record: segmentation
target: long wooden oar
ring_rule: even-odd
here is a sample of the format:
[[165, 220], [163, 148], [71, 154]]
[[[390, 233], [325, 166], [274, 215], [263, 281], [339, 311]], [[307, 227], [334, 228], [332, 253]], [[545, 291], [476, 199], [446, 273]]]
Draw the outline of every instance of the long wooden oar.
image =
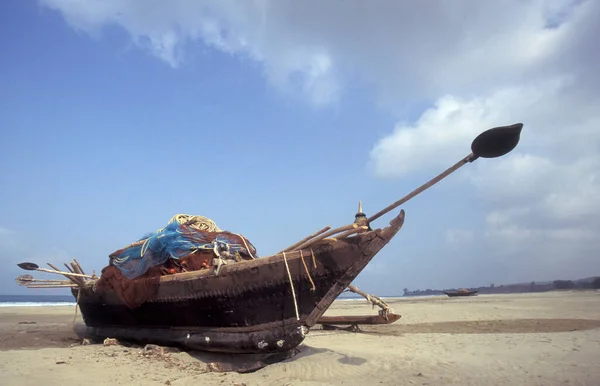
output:
[[367, 221], [369, 223], [375, 220], [406, 202], [451, 174], [466, 164], [474, 161], [479, 158], [494, 158], [502, 156], [513, 150], [519, 142], [520, 138], [520, 134], [523, 127], [522, 122], [508, 126], [496, 127], [485, 131], [476, 137], [471, 144], [471, 148], [472, 152], [457, 163], [429, 181], [397, 201], [368, 218]]
[[66, 284], [72, 284], [72, 282], [68, 280], [54, 280], [38, 279], [34, 279], [31, 275], [25, 274], [27, 275], [22, 275], [20, 276], [15, 279], [16, 283], [20, 286], [27, 286], [31, 284], [47, 284], [51, 285]]
[[25, 262], [17, 264], [21, 269], [32, 271], [32, 270], [56, 274], [60, 274], [66, 276], [80, 277], [93, 279], [93, 277], [89, 275], [80, 274], [55, 270], [51, 270], [43, 268], [40, 268], [37, 264], [29, 262]]
[[25, 287], [29, 288], [74, 288], [79, 287], [79, 285], [72, 283], [70, 284], [30, 284]]

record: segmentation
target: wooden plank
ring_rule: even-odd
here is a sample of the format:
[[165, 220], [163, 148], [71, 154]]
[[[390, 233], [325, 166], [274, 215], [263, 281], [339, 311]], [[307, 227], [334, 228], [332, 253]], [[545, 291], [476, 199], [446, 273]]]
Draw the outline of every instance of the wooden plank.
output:
[[384, 316], [378, 315], [358, 315], [336, 316], [322, 316], [317, 320], [317, 324], [350, 325], [369, 325], [390, 324], [395, 322], [401, 318], [401, 315], [391, 313], [387, 315], [387, 320]]

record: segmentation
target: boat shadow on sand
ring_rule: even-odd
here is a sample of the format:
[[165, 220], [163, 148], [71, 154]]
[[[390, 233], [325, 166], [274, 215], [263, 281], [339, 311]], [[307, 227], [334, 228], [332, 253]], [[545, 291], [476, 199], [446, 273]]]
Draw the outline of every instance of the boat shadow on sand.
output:
[[[232, 354], [187, 350], [175, 347], [163, 347], [150, 344], [146, 345], [127, 341], [118, 341], [117, 347], [137, 351], [151, 357], [160, 359], [164, 353], [185, 353], [202, 365], [206, 365], [206, 371], [213, 372], [237, 372], [244, 373], [253, 372], [273, 364], [286, 361], [294, 361], [304, 357], [308, 357], [328, 352], [339, 355], [338, 361], [343, 364], [354, 365], [361, 365], [367, 361], [363, 358], [350, 356], [330, 349], [313, 347], [304, 343], [294, 349], [284, 352], [265, 354]], [[69, 348], [81, 346], [84, 327], [80, 321], [74, 326], [69, 323], [64, 323], [63, 318], [53, 318], [46, 316], [30, 318], [8, 316], [6, 320], [0, 326], [0, 350], [24, 350], [52, 348]], [[88, 347], [93, 350], [95, 348], [112, 353], [112, 349], [104, 346], [102, 341], [90, 341]]]
[[212, 353], [200, 351], [189, 351], [187, 354], [201, 362], [209, 364], [209, 368], [213, 371], [218, 372], [227, 372], [234, 371], [242, 373], [253, 372], [276, 363], [288, 361], [295, 361], [305, 357], [327, 353], [337, 354], [339, 356], [338, 360], [341, 364], [359, 366], [367, 362], [367, 359], [359, 357], [351, 356], [326, 348], [317, 348], [303, 343], [295, 349], [285, 352], [263, 355], [265, 354], [226, 354]]

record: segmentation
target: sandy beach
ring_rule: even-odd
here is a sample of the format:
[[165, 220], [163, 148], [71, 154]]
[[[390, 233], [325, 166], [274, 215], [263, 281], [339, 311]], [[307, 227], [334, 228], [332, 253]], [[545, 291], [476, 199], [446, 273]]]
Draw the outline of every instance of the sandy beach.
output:
[[[583, 292], [555, 292], [532, 294], [486, 295], [464, 298], [433, 297], [429, 298], [403, 298], [386, 300], [402, 318], [394, 324], [385, 326], [362, 326], [362, 332], [326, 331], [318, 326], [311, 330], [295, 357], [248, 374], [212, 372], [207, 364], [213, 359], [210, 354], [178, 352], [144, 355], [143, 348], [138, 346], [123, 346], [83, 345], [73, 332], [74, 307], [0, 307], [0, 384], [5, 385], [193, 385], [432, 385], [600, 385], [600, 291]], [[335, 301], [325, 315], [376, 314], [365, 301]], [[78, 314], [76, 323], [82, 323]]]

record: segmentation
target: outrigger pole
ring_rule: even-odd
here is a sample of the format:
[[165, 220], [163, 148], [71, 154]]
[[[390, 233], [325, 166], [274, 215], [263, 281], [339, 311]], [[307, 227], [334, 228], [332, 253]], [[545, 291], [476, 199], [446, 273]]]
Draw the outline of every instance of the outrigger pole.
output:
[[508, 126], [495, 127], [484, 132], [475, 138], [471, 145], [471, 153], [449, 168], [440, 174], [397, 201], [368, 218], [367, 223], [374, 221], [383, 215], [396, 208], [437, 183], [463, 166], [474, 161], [479, 158], [494, 158], [502, 156], [513, 150], [517, 145], [520, 139], [520, 134], [523, 127], [522, 122]]
[[295, 250], [305, 249], [318, 242], [324, 239], [338, 239], [347, 237], [352, 234], [356, 233], [360, 233], [371, 230], [370, 223], [416, 196], [437, 183], [463, 166], [480, 158], [494, 158], [502, 156], [513, 150], [519, 142], [520, 138], [520, 134], [523, 127], [523, 123], [517, 123], [512, 125], [495, 127], [487, 130], [478, 135], [473, 141], [471, 145], [471, 153], [443, 172], [392, 204], [373, 215], [367, 218], [362, 211], [362, 202], [359, 202], [359, 212], [356, 214], [354, 223], [333, 229], [329, 226], [320, 230], [279, 252], [278, 254]]

